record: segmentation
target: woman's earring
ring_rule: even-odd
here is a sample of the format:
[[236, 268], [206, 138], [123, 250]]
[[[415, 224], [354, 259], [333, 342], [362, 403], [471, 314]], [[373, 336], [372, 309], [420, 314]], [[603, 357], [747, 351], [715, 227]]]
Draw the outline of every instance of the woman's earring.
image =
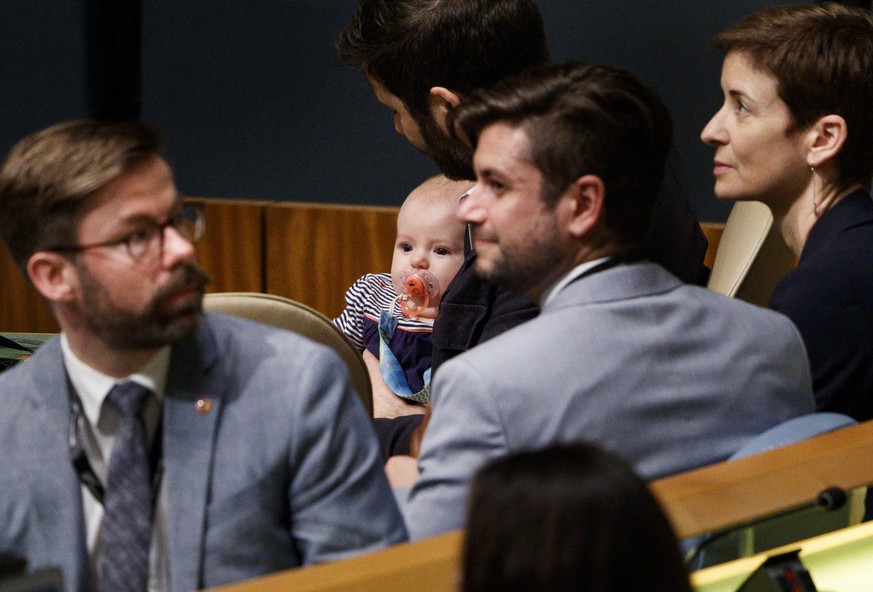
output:
[[819, 189], [816, 180], [818, 177], [813, 163], [809, 163], [809, 167], [812, 174], [813, 193], [813, 197], [814, 213], [816, 217], [820, 216], [819, 208], [820, 204], [819, 197]]

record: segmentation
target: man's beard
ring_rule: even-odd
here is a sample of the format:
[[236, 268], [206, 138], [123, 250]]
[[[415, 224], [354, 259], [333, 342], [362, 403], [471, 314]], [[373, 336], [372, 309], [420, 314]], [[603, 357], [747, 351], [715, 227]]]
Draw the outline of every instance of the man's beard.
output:
[[[496, 251], [487, 263], [477, 256], [474, 262], [474, 273], [481, 280], [494, 285], [498, 285], [535, 300], [539, 298], [541, 289], [551, 276], [561, 269], [565, 261], [557, 236], [554, 219], [550, 218], [542, 221], [531, 228], [524, 244], [514, 245], [511, 241], [502, 247], [499, 242], [495, 243]], [[476, 229], [472, 231], [475, 237]]]
[[[193, 333], [199, 325], [204, 289], [209, 280], [209, 276], [194, 263], [184, 263], [175, 270], [169, 282], [156, 293], [144, 311], [137, 313], [117, 307], [103, 286], [96, 281], [83, 266], [79, 267], [82, 295], [82, 319], [87, 328], [109, 345], [121, 349], [153, 349], [175, 342]], [[175, 291], [189, 285], [194, 285], [199, 293], [196, 297], [181, 304], [172, 304], [168, 301]]]
[[423, 154], [435, 162], [446, 177], [453, 180], [474, 180], [476, 176], [472, 165], [473, 155], [473, 150], [464, 144], [446, 135], [439, 127], [433, 117], [429, 116], [416, 117], [421, 136], [426, 148], [420, 150]]

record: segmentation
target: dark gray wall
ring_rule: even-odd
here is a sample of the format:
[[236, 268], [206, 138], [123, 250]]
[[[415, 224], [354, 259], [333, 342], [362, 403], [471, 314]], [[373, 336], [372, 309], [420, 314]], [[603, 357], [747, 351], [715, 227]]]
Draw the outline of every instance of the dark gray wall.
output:
[[4, 154], [17, 140], [33, 131], [61, 120], [87, 115], [85, 75], [84, 2], [57, 0], [36, 1], [2, 0], [0, 4], [0, 149]]
[[[142, 117], [163, 130], [180, 189], [190, 195], [346, 203], [399, 204], [410, 189], [436, 169], [393, 131], [390, 113], [377, 104], [360, 73], [338, 66], [332, 42], [352, 12], [355, 0], [281, 0], [189, 2], [146, 2], [142, 14]], [[674, 113], [677, 141], [701, 220], [724, 220], [729, 208], [711, 196], [711, 151], [698, 140], [699, 131], [720, 103], [719, 75], [721, 56], [706, 47], [710, 36], [757, 8], [775, 2], [736, 0], [730, 2], [575, 0], [540, 0], [554, 58], [614, 63], [637, 72], [659, 91]], [[85, 79], [84, 0], [0, 0], [0, 146], [4, 151], [25, 134], [58, 120], [89, 116]]]

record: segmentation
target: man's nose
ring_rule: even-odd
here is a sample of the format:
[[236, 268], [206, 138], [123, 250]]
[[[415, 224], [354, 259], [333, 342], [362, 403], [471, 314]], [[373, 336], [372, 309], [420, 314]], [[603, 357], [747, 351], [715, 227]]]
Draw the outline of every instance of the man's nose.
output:
[[174, 226], [169, 225], [164, 229], [163, 244], [163, 262], [166, 267], [171, 268], [179, 261], [192, 260], [195, 256], [195, 251], [193, 243], [183, 235]]
[[727, 140], [722, 121], [722, 115], [723, 109], [719, 109], [712, 117], [702, 130], [700, 137], [703, 142], [711, 146], [725, 144]]

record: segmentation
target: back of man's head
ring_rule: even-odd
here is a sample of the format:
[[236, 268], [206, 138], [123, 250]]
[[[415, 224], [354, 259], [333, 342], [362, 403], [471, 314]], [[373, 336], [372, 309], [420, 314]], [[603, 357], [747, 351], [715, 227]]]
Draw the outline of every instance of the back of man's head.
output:
[[666, 158], [673, 141], [671, 119], [667, 108], [654, 91], [633, 74], [613, 66], [572, 63], [562, 65], [552, 64], [532, 68], [491, 88], [474, 92], [450, 117], [450, 127], [459, 136], [475, 145], [481, 132], [491, 124], [502, 123], [524, 129], [529, 137], [529, 160], [543, 175], [543, 200], [550, 207], [572, 182], [589, 173], [598, 176], [605, 185], [606, 226], [617, 241], [630, 246], [637, 245], [646, 238], [650, 228], [654, 204], [663, 180]]
[[352, 21], [346, 25], [337, 43], [340, 60], [347, 65], [362, 68], [370, 78], [378, 82], [403, 101], [413, 115], [419, 117], [428, 114], [428, 93], [433, 86], [442, 86], [464, 96], [478, 87], [488, 87], [505, 77], [519, 73], [528, 66], [546, 62], [549, 58], [542, 18], [533, 0], [359, 0]]

